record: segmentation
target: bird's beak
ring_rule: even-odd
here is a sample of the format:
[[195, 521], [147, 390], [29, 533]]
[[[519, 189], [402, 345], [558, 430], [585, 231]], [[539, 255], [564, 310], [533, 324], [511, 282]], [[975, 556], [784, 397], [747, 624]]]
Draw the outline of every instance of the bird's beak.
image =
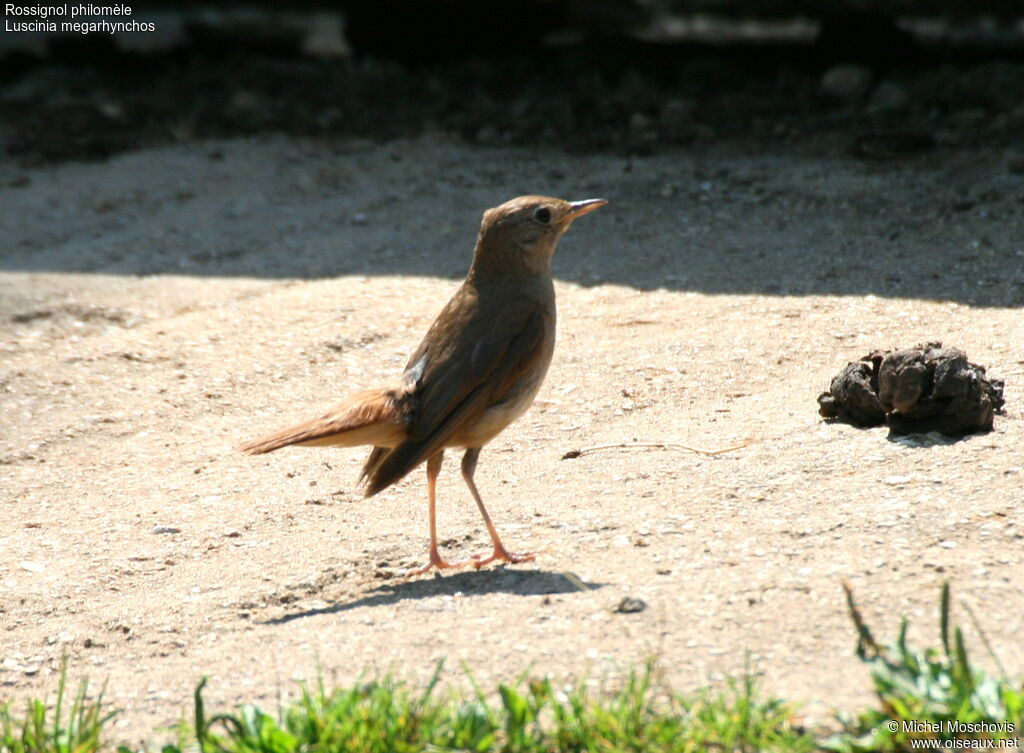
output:
[[570, 221], [597, 209], [608, 203], [605, 199], [590, 199], [585, 200], [570, 202], [570, 210], [566, 217]]

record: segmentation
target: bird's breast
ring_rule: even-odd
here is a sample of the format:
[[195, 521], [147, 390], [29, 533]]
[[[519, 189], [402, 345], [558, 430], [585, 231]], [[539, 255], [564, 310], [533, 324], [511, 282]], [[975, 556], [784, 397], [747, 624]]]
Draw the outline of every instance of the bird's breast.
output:
[[487, 406], [477, 419], [453, 436], [450, 444], [459, 447], [481, 447], [489, 442], [509, 425], [521, 416], [531, 405], [540, 389], [550, 365], [553, 351], [553, 338], [543, 344], [543, 350], [539, 356], [535, 367], [522, 377], [509, 389], [502, 396], [500, 400]]

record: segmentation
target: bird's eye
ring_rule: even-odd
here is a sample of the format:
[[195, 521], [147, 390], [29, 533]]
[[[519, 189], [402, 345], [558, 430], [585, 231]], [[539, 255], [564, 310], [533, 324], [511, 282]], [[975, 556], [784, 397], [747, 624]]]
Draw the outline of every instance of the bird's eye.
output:
[[549, 224], [552, 216], [551, 211], [548, 207], [539, 207], [534, 213], [534, 219], [538, 222], [545, 225]]

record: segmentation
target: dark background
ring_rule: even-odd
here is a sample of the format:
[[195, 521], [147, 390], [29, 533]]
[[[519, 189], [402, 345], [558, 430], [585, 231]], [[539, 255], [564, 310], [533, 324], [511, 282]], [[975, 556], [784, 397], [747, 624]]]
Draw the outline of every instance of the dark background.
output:
[[1024, 7], [1008, 0], [896, 0], [875, 3], [798, 0], [665, 0], [643, 3], [627, 0], [487, 2], [483, 0], [349, 0], [341, 2], [279, 4], [131, 3], [134, 20], [154, 22], [158, 34], [3, 34], [0, 38], [0, 153], [25, 165], [68, 160], [93, 160], [156, 143], [268, 133], [385, 140], [439, 130], [478, 144], [536, 145], [642, 154], [670, 146], [738, 137], [780, 142], [834, 137], [851, 153], [868, 160], [899, 159], [929, 151], [939, 139], [964, 144], [1012, 145], [1024, 131]]

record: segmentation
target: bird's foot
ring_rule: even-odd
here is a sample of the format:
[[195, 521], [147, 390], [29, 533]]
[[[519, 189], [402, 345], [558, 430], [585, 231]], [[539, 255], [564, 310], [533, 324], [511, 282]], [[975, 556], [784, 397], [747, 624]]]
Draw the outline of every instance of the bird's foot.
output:
[[412, 569], [406, 571], [406, 576], [412, 576], [424, 574], [435, 568], [440, 571], [441, 570], [457, 568], [463, 566], [468, 563], [468, 560], [463, 562], [451, 563], [443, 559], [436, 550], [431, 550], [428, 563], [421, 567]]
[[524, 553], [516, 553], [510, 552], [502, 546], [497, 546], [490, 555], [478, 554], [469, 558], [466, 562], [472, 564], [475, 569], [479, 569], [488, 564], [494, 561], [499, 561], [513, 564], [517, 563], [533, 561], [536, 555], [530, 552]]

